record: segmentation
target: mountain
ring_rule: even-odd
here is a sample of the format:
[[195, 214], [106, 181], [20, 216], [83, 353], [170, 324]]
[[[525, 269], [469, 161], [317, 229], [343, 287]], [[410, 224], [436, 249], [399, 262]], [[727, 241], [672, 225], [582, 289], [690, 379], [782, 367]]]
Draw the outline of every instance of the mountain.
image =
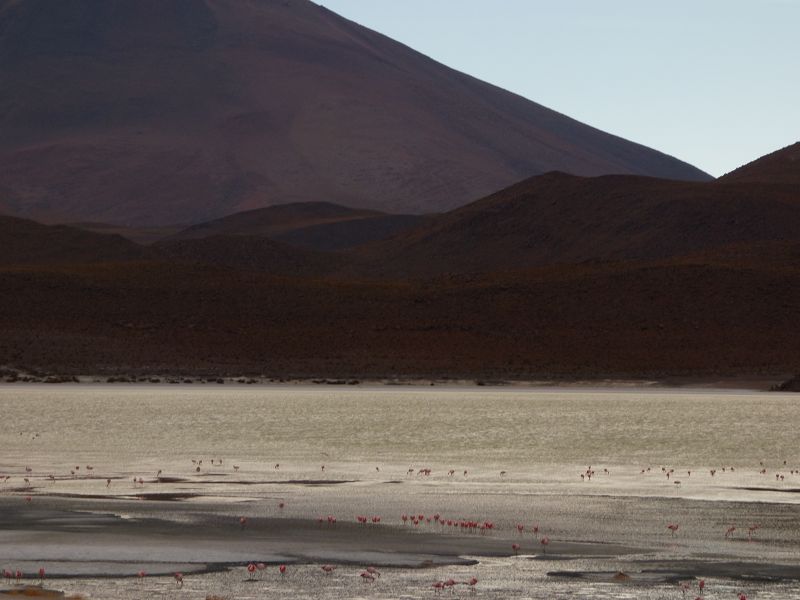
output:
[[574, 264], [588, 261], [655, 260], [690, 254], [733, 244], [800, 240], [800, 185], [779, 185], [738, 180], [734, 177], [706, 183], [680, 182], [635, 176], [616, 175], [586, 178], [555, 172], [531, 178], [474, 203], [430, 219], [425, 225], [357, 250], [365, 268], [389, 276], [434, 276], [448, 273], [493, 272], [558, 264]]
[[690, 180], [709, 179], [705, 173], [672, 157], [584, 125], [557, 112], [446, 67], [401, 44], [303, 0], [0, 0], [0, 208], [6, 213], [52, 222], [97, 222], [143, 226], [195, 223], [250, 209], [295, 202], [323, 201], [391, 213], [430, 213], [452, 209], [529, 176], [555, 170], [588, 176], [619, 172]]

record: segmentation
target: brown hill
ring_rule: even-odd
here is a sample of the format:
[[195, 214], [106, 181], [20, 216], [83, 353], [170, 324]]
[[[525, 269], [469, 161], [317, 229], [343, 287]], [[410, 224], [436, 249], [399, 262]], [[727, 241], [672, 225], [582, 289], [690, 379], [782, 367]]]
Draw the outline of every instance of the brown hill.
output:
[[390, 276], [430, 276], [444, 273], [491, 272], [556, 264], [573, 264], [585, 261], [607, 261], [659, 259], [693, 253], [731, 244], [800, 239], [800, 186], [766, 184], [725, 180], [707, 183], [680, 182], [633, 176], [608, 176], [585, 178], [559, 173], [550, 173], [529, 179], [469, 205], [433, 218], [425, 225], [389, 240], [361, 248], [358, 254], [366, 270]]
[[197, 222], [253, 208], [298, 201], [327, 201], [396, 213], [425, 213], [450, 209], [529, 176], [555, 169], [583, 175], [630, 173], [681, 179], [708, 179], [707, 174], [666, 155], [597, 130], [520, 97], [440, 65], [417, 52], [305, 0], [0, 0], [0, 132], [0, 201], [7, 212], [48, 221], [159, 225]]
[[370, 242], [386, 239], [398, 233], [409, 230], [423, 223], [428, 217], [416, 215], [392, 215], [364, 209], [354, 209], [326, 202], [309, 202], [280, 205], [238, 213], [207, 222], [194, 225], [168, 237], [169, 240], [199, 239], [219, 235], [227, 236], [238, 235], [263, 236], [300, 247], [324, 251], [347, 249]]
[[186, 227], [178, 226], [148, 227], [130, 227], [104, 223], [82, 222], [78, 223], [65, 223], [67, 226], [96, 233], [119, 235], [135, 243], [147, 245], [174, 235], [183, 231]]
[[198, 239], [218, 235], [247, 235], [271, 237], [289, 233], [296, 230], [321, 225], [362, 219], [384, 215], [376, 211], [351, 208], [327, 202], [307, 202], [278, 205], [236, 213], [206, 222], [193, 225], [169, 237], [170, 240]]
[[720, 178], [720, 181], [729, 182], [749, 182], [800, 186], [800, 142], [791, 145], [760, 158], [737, 169]]
[[339, 251], [350, 250], [359, 246], [391, 238], [404, 232], [409, 231], [421, 226], [428, 221], [431, 217], [427, 215], [382, 215], [316, 225], [300, 228], [272, 236], [276, 240], [283, 241], [292, 245], [322, 251]]
[[[800, 294], [800, 265], [795, 261], [738, 263], [700, 255], [686, 259], [636, 263], [552, 267], [489, 277], [468, 277], [416, 283], [362, 283], [275, 278], [267, 274], [190, 265], [139, 263], [123, 266], [0, 268], [0, 364], [72, 373], [130, 373], [175, 372], [349, 377], [422, 376], [515, 378], [572, 377], [779, 375], [798, 372], [800, 352], [798, 298]], [[799, 244], [770, 249], [771, 258], [800, 255]]]
[[118, 235], [99, 234], [65, 226], [47, 226], [28, 220], [5, 216], [0, 216], [0, 265], [56, 264], [110, 262], [141, 260], [149, 256], [149, 251]]

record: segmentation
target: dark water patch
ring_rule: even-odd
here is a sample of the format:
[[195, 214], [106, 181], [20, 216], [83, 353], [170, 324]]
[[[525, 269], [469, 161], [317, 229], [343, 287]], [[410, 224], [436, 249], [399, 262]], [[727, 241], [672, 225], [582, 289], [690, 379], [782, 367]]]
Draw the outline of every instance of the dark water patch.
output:
[[[577, 579], [601, 583], [636, 584], [651, 584], [674, 583], [673, 579], [669, 577], [665, 577], [658, 574], [642, 572], [613, 571], [549, 571], [546, 576], [560, 578]], [[690, 577], [684, 577], [681, 581], [692, 578]]]
[[328, 485], [338, 485], [352, 483], [359, 483], [359, 480], [288, 480], [286, 483], [294, 485], [305, 485], [309, 486]]
[[793, 580], [800, 580], [800, 565], [771, 564], [767, 563], [753, 563], [738, 561], [718, 562], [698, 560], [689, 560], [685, 561], [636, 561], [640, 566], [649, 563], [659, 563], [660, 568], [643, 568], [640, 572], [664, 576], [665, 580], [672, 581], [682, 580], [697, 577], [717, 577], [738, 580], [760, 582], [775, 582]]
[[795, 493], [800, 493], [800, 488], [787, 488], [765, 487], [752, 487], [749, 486], [745, 487], [739, 487], [733, 488], [739, 490], [762, 492], [772, 492]]
[[232, 480], [225, 481], [211, 480], [204, 481], [188, 480], [182, 480], [182, 482], [203, 485], [217, 485], [232, 486], [239, 485], [243, 486], [264, 485], [286, 485], [309, 486], [339, 485], [353, 483], [360, 483], [360, 480]]
[[200, 497], [202, 494], [192, 493], [168, 492], [162, 493], [146, 493], [138, 494], [133, 497], [143, 500], [154, 501], [164, 501], [171, 502], [178, 501]]

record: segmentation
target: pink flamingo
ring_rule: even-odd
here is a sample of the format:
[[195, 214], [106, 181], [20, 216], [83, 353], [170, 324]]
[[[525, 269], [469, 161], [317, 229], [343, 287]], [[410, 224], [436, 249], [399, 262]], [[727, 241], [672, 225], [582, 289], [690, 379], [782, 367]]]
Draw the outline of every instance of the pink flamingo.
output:
[[477, 578], [473, 576], [468, 581], [464, 583], [469, 586], [472, 591], [474, 591], [476, 586], [478, 582]]
[[326, 575], [330, 575], [336, 568], [336, 566], [327, 564], [326, 565], [322, 565], [321, 568], [325, 573]]
[[679, 528], [679, 524], [675, 524], [671, 523], [666, 526], [666, 528], [670, 530], [673, 537]]
[[144, 570], [140, 570], [137, 574], [137, 576], [141, 579], [145, 577], [146, 576], [146, 572]]
[[40, 582], [43, 582], [45, 577], [45, 570], [42, 566], [38, 571], [39, 577]]
[[544, 535], [540, 541], [540, 545], [541, 544], [543, 549], [543, 553], [546, 554], [546, 550], [547, 544], [548, 546], [550, 542], [549, 537], [545, 536]]
[[519, 554], [518, 553], [520, 549], [520, 545], [517, 543], [513, 543], [511, 547], [515, 554]]
[[367, 572], [374, 576], [380, 577], [380, 572], [373, 566], [369, 566], [366, 568], [366, 572]]
[[748, 541], [752, 541], [752, 537], [755, 531], [760, 528], [760, 526], [756, 524], [757, 525], [752, 525], [748, 527]]
[[732, 525], [727, 529], [725, 534], [725, 538], [728, 538], [736, 531], [736, 527]]
[[438, 581], [431, 584], [434, 589], [436, 593], [439, 593], [445, 586], [444, 582], [440, 581]]
[[285, 564], [281, 564], [279, 567], [279, 571], [281, 575], [285, 575], [286, 571], [287, 568]]
[[247, 523], [247, 518], [243, 516], [239, 518], [239, 523], [241, 528], [244, 529]]
[[375, 577], [366, 571], [362, 572], [360, 575], [365, 583], [367, 582], [371, 583], [375, 581]]
[[704, 593], [705, 583], [704, 579], [700, 579], [698, 584], [701, 596]]
[[182, 587], [183, 585], [183, 575], [181, 572], [177, 572], [174, 574], [174, 578], [178, 587]]
[[254, 563], [249, 563], [247, 567], [248, 575], [249, 573], [248, 577], [249, 579], [253, 579], [256, 569], [256, 567]]

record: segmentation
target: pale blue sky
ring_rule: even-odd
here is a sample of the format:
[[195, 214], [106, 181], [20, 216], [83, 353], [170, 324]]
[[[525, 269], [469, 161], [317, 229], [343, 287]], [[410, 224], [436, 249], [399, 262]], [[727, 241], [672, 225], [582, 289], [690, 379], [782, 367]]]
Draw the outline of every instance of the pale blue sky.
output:
[[800, 140], [800, 0], [317, 0], [331, 10], [389, 36], [449, 66], [485, 80], [596, 127], [674, 155], [718, 176], [771, 151]]

